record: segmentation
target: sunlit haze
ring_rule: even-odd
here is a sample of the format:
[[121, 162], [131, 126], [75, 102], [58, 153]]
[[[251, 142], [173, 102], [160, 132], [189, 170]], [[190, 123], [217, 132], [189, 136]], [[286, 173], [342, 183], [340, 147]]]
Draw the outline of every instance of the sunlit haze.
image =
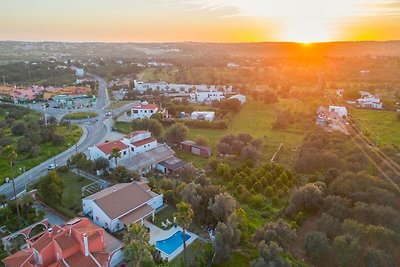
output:
[[65, 41], [150, 42], [191, 41], [232, 42], [285, 41], [304, 42], [366, 40], [389, 40], [400, 39], [400, 1], [392, 0], [337, 0], [333, 1], [321, 0], [199, 0], [148, 0], [144, 1], [116, 0], [2, 0], [0, 23], [0, 39], [5, 40], [27, 40], [40, 41], [44, 40]]

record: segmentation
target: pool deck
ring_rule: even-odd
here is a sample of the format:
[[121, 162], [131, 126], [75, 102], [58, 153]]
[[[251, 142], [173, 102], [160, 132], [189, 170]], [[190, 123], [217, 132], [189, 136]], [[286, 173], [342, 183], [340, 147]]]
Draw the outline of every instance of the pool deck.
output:
[[[144, 221], [144, 226], [148, 227], [150, 230], [150, 244], [156, 245], [157, 240], [158, 241], [167, 239], [179, 231], [183, 231], [183, 229], [179, 226], [173, 227], [168, 230], [162, 230], [162, 229], [147, 221]], [[167, 259], [169, 262], [183, 251], [183, 244], [175, 250], [172, 254], [167, 254], [160, 250], [162, 258]], [[186, 234], [190, 235], [190, 237], [186, 242], [186, 246], [187, 246], [194, 242], [198, 237], [197, 235], [193, 233], [186, 230]]]

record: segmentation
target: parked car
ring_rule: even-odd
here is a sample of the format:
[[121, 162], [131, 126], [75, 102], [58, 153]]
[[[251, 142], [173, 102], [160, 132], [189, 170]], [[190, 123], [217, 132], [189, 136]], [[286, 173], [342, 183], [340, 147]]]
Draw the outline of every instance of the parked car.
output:
[[48, 166], [48, 170], [53, 170], [57, 168], [59, 166], [56, 164], [51, 164]]

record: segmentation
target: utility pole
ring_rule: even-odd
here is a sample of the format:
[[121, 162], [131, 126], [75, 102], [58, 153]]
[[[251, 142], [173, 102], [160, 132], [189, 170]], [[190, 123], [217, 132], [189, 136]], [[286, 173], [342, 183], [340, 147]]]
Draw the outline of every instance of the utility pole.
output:
[[3, 77], [3, 85], [6, 85], [5, 78], [4, 74]]
[[11, 176], [13, 188], [15, 202], [17, 210], [18, 224], [21, 225], [21, 221], [19, 208], [17, 196], [15, 185], [14, 177], [13, 172], [13, 162], [11, 159], [10, 163], [11, 169]]

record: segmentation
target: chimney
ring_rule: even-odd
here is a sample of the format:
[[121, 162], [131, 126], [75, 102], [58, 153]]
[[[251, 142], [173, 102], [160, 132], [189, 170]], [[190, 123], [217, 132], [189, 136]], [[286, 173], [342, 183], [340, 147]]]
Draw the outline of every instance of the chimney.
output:
[[52, 233], [52, 228], [48, 228], [48, 234], [50, 238]]
[[116, 191], [116, 187], [114, 185], [113, 189], [114, 193]]
[[88, 240], [87, 234], [85, 232], [83, 235], [84, 248], [84, 252], [85, 256], [89, 256]]

